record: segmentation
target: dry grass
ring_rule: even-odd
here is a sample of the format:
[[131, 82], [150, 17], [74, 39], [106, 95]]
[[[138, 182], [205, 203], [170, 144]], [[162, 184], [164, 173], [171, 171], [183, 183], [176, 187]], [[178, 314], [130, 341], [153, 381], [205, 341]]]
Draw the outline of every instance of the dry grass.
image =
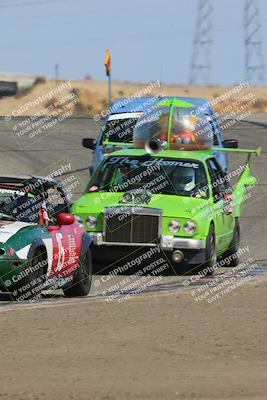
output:
[[[79, 102], [73, 105], [71, 110], [74, 115], [91, 115], [98, 113], [107, 108], [107, 95], [108, 91], [107, 82], [89, 80], [71, 81], [71, 89], [67, 88], [59, 95], [57, 95], [57, 99], [73, 93], [79, 98]], [[240, 110], [241, 112], [243, 106], [252, 112], [267, 112], [267, 87], [249, 87], [244, 89], [239, 93], [226, 100], [220, 102], [214, 106], [216, 111], [221, 111], [228, 110], [228, 112]], [[210, 86], [193, 86], [171, 85], [163, 85], [156, 88], [146, 95], [158, 95], [160, 94], [173, 96], [200, 97], [209, 99], [211, 101], [221, 96], [234, 87]], [[22, 96], [1, 99], [1, 115], [11, 115], [14, 110], [16, 110], [28, 102], [34, 100], [60, 84], [60, 82], [52, 81], [47, 81], [44, 79], [39, 79], [30, 91], [28, 91]], [[115, 81], [113, 84], [113, 98], [133, 96], [148, 86], [149, 84], [122, 82]], [[31, 115], [42, 112], [46, 106], [47, 101], [27, 110], [26, 114]], [[255, 102], [248, 107], [248, 98], [243, 96], [253, 96]], [[234, 103], [238, 100], [239, 102], [238, 106]]]

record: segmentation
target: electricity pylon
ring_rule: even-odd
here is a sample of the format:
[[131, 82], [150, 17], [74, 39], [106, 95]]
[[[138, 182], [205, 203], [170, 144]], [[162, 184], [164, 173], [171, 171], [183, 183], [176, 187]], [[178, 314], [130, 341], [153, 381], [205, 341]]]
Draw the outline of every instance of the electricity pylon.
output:
[[265, 67], [263, 53], [263, 46], [261, 34], [261, 24], [259, 12], [259, 6], [257, 0], [245, 0], [244, 19], [245, 47], [245, 80], [249, 81], [251, 85], [263, 85], [265, 78]]
[[189, 84], [210, 84], [211, 60], [211, 50], [213, 41], [212, 28], [212, 20], [213, 8], [211, 0], [199, 0], [197, 14], [197, 22], [196, 29], [193, 46], [193, 51], [191, 63]]

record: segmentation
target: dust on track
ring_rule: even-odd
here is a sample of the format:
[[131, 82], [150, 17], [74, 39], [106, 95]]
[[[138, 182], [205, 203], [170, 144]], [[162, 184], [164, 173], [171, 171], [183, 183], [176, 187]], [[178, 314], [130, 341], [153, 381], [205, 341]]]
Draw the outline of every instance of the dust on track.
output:
[[[235, 271], [230, 268], [221, 268], [217, 270], [215, 274], [211, 276], [201, 277], [197, 275], [183, 276], [172, 276], [164, 277], [160, 276], [161, 284], [153, 284], [154, 275], [152, 278], [152, 284], [150, 285], [151, 279], [148, 275], [146, 286], [140, 293], [136, 293], [135, 290], [112, 290], [107, 292], [104, 288], [98, 287], [95, 289], [96, 278], [94, 277], [92, 281], [92, 288], [91, 292], [87, 297], [77, 298], [65, 298], [62, 292], [58, 290], [51, 294], [44, 292], [43, 299], [37, 302], [24, 301], [20, 302], [10, 301], [8, 294], [0, 294], [0, 312], [4, 312], [18, 310], [26, 308], [27, 309], [54, 307], [65, 306], [90, 302], [103, 301], [114, 298], [117, 300], [125, 298], [127, 300], [137, 296], [144, 296], [151, 295], [156, 296], [165, 293], [169, 293], [173, 292], [178, 293], [186, 292], [195, 287], [213, 287], [215, 292], [217, 287], [226, 285], [230, 275], [237, 283], [245, 277], [249, 279], [254, 278], [267, 277], [267, 265], [258, 265], [256, 261], [248, 265]], [[119, 284], [123, 276], [117, 276], [114, 284]], [[97, 276], [97, 280], [101, 279], [101, 276]]]

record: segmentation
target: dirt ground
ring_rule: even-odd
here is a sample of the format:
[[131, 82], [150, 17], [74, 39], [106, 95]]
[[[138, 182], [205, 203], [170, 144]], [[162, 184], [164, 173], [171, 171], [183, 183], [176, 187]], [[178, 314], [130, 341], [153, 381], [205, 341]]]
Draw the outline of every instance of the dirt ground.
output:
[[[61, 114], [67, 111], [71, 111], [71, 115], [82, 115], [91, 116], [107, 110], [107, 96], [108, 90], [106, 81], [84, 80], [71, 81], [68, 86], [67, 81], [44, 80], [44, 82], [29, 87], [27, 91], [19, 92], [17, 96], [12, 97], [1, 98], [1, 115], [12, 115], [16, 116], [41, 114], [39, 115], [56, 114]], [[241, 90], [227, 98], [221, 97], [233, 90], [238, 84], [230, 87], [218, 86], [201, 86], [173, 85], [159, 84], [159, 82], [150, 83], [126, 82], [114, 81], [112, 87], [113, 99], [124, 97], [137, 96], [159, 96], [157, 95], [169, 96], [202, 97], [212, 101], [217, 100], [213, 104], [215, 111], [223, 112], [224, 114], [232, 112], [240, 113], [247, 111], [256, 113], [261, 112], [267, 112], [267, 87], [245, 87]], [[72, 108], [63, 109], [56, 105], [60, 99], [65, 99], [65, 103], [72, 103], [68, 97], [71, 93], [75, 93], [78, 101]], [[62, 91], [58, 94], [53, 95], [51, 100], [45, 97], [54, 89], [61, 87]], [[247, 103], [255, 99], [249, 107]], [[26, 103], [29, 106], [23, 109]], [[63, 82], [66, 85], [62, 87]], [[51, 108], [54, 104], [55, 108]]]
[[258, 278], [242, 289], [237, 289], [218, 303], [204, 306], [193, 301], [188, 288], [178, 291], [141, 295], [121, 304], [116, 301], [108, 303], [103, 300], [89, 299], [85, 302], [40, 308], [32, 308], [1, 312], [1, 389], [0, 398], [13, 400], [44, 399], [110, 400], [141, 399], [206, 399], [215, 400], [266, 399], [267, 387], [267, 348], [266, 343], [267, 279]]

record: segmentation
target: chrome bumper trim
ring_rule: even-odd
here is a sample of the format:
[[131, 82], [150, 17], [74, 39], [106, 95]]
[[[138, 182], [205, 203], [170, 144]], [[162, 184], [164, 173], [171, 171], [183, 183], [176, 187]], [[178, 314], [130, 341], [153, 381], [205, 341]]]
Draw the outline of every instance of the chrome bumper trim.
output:
[[186, 238], [174, 238], [174, 243], [173, 248], [186, 249], [197, 249], [195, 250], [201, 249], [205, 249], [205, 241], [203, 240], [194, 239]]
[[[206, 245], [204, 240], [201, 240], [189, 238], [178, 238], [171, 236], [166, 236], [162, 235], [160, 241], [160, 247], [164, 250], [183, 249], [196, 250], [205, 249]], [[104, 242], [102, 233], [89, 233], [91, 236], [95, 245], [100, 246], [100, 245], [113, 246], [142, 246], [147, 247], [158, 246], [158, 243], [136, 243], [114, 242]]]

